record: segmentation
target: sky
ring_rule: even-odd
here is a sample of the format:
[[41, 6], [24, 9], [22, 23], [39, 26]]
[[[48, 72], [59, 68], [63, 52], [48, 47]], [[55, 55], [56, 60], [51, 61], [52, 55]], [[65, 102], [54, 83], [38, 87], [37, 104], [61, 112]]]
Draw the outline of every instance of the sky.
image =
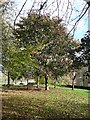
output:
[[[61, 1], [57, 4], [59, 4], [59, 16], [62, 17], [63, 17], [63, 19], [69, 31], [70, 30], [71, 30], [73, 26], [71, 25], [74, 25], [76, 20], [78, 20], [76, 19], [75, 19], [80, 13], [82, 10], [82, 9], [86, 3], [84, 0], [70, 0], [68, 1], [70, 1], [70, 4], [68, 5], [68, 9], [66, 13], [67, 6], [67, 2], [68, 0], [63, 0], [58, 0]], [[88, 14], [85, 14], [85, 15], [79, 22], [76, 30], [74, 36], [75, 39], [82, 39], [80, 38], [84, 37], [85, 34], [88, 29]], [[54, 3], [49, 7], [48, 8], [46, 11], [48, 11], [51, 15], [52, 16], [57, 16], [57, 12], [58, 13], [56, 9], [56, 12], [52, 13], [54, 12], [51, 12], [55, 10], [57, 5], [56, 2]], [[28, 0], [23, 10], [22, 15], [26, 15], [25, 14], [28, 9], [29, 11], [32, 5], [34, 0]], [[17, 10], [16, 14], [21, 8], [21, 7], [25, 1], [26, 0], [15, 0], [16, 6], [16, 12]], [[40, 6], [39, 2], [43, 2], [46, 0], [35, 0], [36, 2], [36, 9], [38, 5], [39, 6]], [[56, 0], [48, 0], [47, 5], [47, 6], [51, 4], [53, 1], [58, 1]], [[72, 15], [71, 14], [71, 5], [72, 3], [73, 8]], [[72, 19], [69, 20], [69, 17]], [[45, 12], [45, 8], [44, 11], [42, 12]], [[70, 17], [70, 16], [71, 15], [72, 16]], [[73, 20], [74, 18], [75, 20]], [[69, 22], [68, 24], [68, 20]]]

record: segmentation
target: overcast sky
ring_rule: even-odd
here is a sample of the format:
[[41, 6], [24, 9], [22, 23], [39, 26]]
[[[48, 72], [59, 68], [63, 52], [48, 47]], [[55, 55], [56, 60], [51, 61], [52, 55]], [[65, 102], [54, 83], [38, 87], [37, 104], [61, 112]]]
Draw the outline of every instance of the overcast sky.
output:
[[[71, 20], [68, 25], [68, 29], [70, 30], [71, 29], [73, 24], [74, 24], [76, 20], [72, 21], [73, 19], [77, 17], [86, 3], [84, 0], [70, 0], [68, 1], [70, 1], [73, 7], [73, 11], [72, 13]], [[88, 15], [86, 14], [79, 22], [78, 26], [75, 33], [75, 38], [77, 39], [81, 39], [84, 35], [88, 29]], [[58, 0], [62, 2], [60, 3], [59, 7], [60, 11], [59, 14], [61, 18], [63, 15], [63, 18], [66, 24], [67, 24], [71, 11], [70, 12], [71, 7], [69, 3], [69, 8], [66, 14], [67, 2], [68, 0], [67, 0]], [[32, 5], [34, 0], [28, 0], [26, 5], [25, 6], [23, 11], [22, 14], [24, 13], [25, 16], [25, 13], [28, 9], [29, 11]], [[51, 13], [51, 15], [53, 15], [57, 16], [58, 11], [57, 13], [57, 11], [53, 13], [51, 12], [55, 10], [53, 9], [56, 9], [56, 2], [54, 3], [49, 7], [47, 11]], [[19, 11], [25, 0], [15, 0], [15, 1], [17, 5], [16, 4], [17, 10], [18, 11]], [[48, 0], [47, 5], [47, 6], [54, 1], [58, 1], [57, 0]], [[42, 2], [46, 0], [44, 0], [36, 0], [36, 2]], [[69, 17], [64, 16], [66, 15]], [[39, 4], [38, 5], [39, 7]]]

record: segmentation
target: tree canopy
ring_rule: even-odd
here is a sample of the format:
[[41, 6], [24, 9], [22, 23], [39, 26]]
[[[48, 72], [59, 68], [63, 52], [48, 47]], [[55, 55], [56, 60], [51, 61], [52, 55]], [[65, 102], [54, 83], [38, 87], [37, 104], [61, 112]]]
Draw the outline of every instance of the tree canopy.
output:
[[[65, 28], [63, 22], [62, 24], [62, 19], [58, 20], [58, 18], [50, 18], [50, 16], [42, 15], [38, 14], [34, 12], [31, 13], [28, 13], [27, 17], [21, 17], [20, 21], [16, 25], [16, 26], [14, 34], [16, 36], [17, 42], [17, 46], [21, 48], [26, 50], [27, 51], [29, 56], [27, 56], [34, 60], [35, 60], [35, 64], [33, 64], [34, 68], [36, 67], [37, 68], [45, 75], [46, 75], [50, 76], [51, 74], [60, 75], [64, 75], [68, 70], [68, 66], [72, 65], [71, 64], [71, 59], [68, 58], [68, 53], [69, 49], [75, 47], [76, 45], [75, 41], [71, 37], [67, 35], [67, 29]], [[53, 72], [56, 71], [58, 72]]]
[[88, 66], [88, 71], [90, 71], [90, 31], [87, 31], [87, 32], [83, 38], [81, 39], [81, 43], [79, 49], [78, 47], [77, 51], [79, 55], [79, 59], [81, 60], [81, 63], [83, 63], [83, 65]]
[[37, 73], [47, 78], [46, 76], [52, 77], [52, 75], [53, 75], [55, 79], [59, 76], [62, 76], [68, 72], [72, 63], [72, 59], [69, 56], [69, 51], [74, 48], [78, 45], [76, 41], [69, 35], [67, 34], [67, 30], [64, 24], [62, 19], [60, 19], [57, 17], [53, 17], [51, 18], [48, 14], [46, 15], [35, 12], [28, 12], [27, 16], [25, 17], [21, 17], [18, 23], [14, 27], [10, 24], [3, 22], [3, 36], [2, 40], [3, 50], [3, 65], [7, 70], [9, 72], [10, 76], [13, 80], [17, 78], [18, 79], [23, 78], [21, 77], [29, 78], [29, 76], [32, 72], [32, 74]]

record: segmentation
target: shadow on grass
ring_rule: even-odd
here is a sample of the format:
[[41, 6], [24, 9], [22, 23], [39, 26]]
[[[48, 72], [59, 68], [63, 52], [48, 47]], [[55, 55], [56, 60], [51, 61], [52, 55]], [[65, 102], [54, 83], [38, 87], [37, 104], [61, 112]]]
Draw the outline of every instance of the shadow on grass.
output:
[[87, 104], [82, 104], [74, 103], [74, 101], [70, 102], [65, 100], [61, 103], [61, 101], [50, 101], [52, 102], [51, 105], [49, 100], [49, 102], [46, 100], [34, 99], [34, 98], [26, 100], [23, 100], [23, 98], [17, 98], [15, 97], [11, 98], [11, 97], [5, 100], [3, 100], [3, 115], [2, 120], [64, 120], [62, 119], [66, 120], [83, 119], [81, 118], [86, 119], [90, 118], [89, 117], [88, 107]]
[[6, 86], [2, 88], [2, 91], [7, 92], [9, 91], [7, 90], [18, 91], [23, 91], [28, 90], [26, 91], [31, 90], [35, 91], [33, 90], [37, 91], [40, 91], [41, 89], [42, 88], [38, 88], [35, 86], [28, 86], [28, 89], [27, 86], [12, 86], [8, 87]]

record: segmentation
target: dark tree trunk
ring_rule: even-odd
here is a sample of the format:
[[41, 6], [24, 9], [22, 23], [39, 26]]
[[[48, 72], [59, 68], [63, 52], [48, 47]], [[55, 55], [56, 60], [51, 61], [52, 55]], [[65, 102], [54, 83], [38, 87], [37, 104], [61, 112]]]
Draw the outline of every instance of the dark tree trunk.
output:
[[72, 90], [74, 90], [74, 78], [72, 81]]
[[27, 82], [27, 91], [29, 88], [28, 83], [28, 79]]
[[39, 88], [39, 77], [37, 75], [37, 88]]
[[8, 87], [10, 87], [10, 75], [8, 71], [8, 85], [7, 83]]
[[48, 90], [48, 76], [49, 75], [45, 74], [45, 90]]

